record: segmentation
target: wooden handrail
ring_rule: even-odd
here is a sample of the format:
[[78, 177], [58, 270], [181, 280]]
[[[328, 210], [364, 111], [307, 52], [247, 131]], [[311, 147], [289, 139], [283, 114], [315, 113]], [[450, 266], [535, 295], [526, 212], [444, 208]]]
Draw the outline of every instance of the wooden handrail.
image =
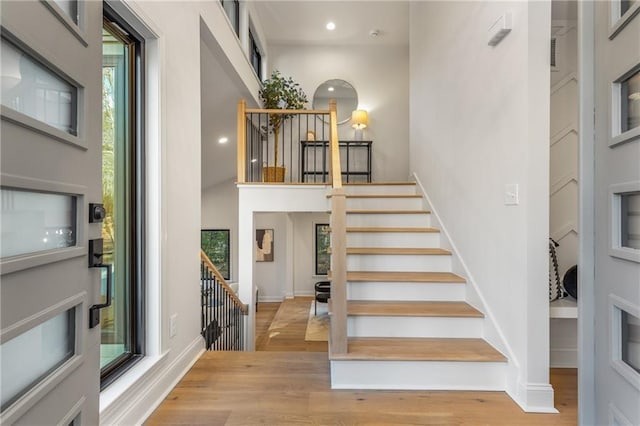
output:
[[330, 116], [330, 181], [332, 185], [331, 200], [331, 269], [332, 274], [331, 279], [332, 283], [331, 288], [332, 313], [331, 322], [331, 353], [336, 355], [341, 354], [346, 354], [348, 350], [347, 327], [347, 305], [346, 282], [347, 269], [346, 258], [346, 195], [342, 183], [342, 178], [338, 131], [337, 130], [337, 107], [335, 99], [329, 102]]
[[245, 110], [246, 113], [265, 113], [270, 114], [293, 115], [319, 115], [323, 114], [326, 115], [330, 114], [330, 110], [313, 110], [297, 109], [293, 110], [287, 109], [262, 109], [250, 108]]
[[238, 103], [237, 120], [237, 182], [242, 183], [246, 182], [246, 121], [245, 117], [246, 113], [246, 101], [241, 99]]
[[234, 302], [239, 306], [241, 311], [244, 315], [248, 314], [248, 307], [239, 299], [235, 293], [228, 284], [224, 278], [213, 264], [204, 251], [201, 248], [200, 253], [200, 258], [209, 271], [215, 275], [221, 286]]
[[334, 189], [342, 188], [342, 176], [339, 149], [339, 140], [337, 126], [337, 106], [336, 101], [332, 99], [329, 104], [330, 110], [330, 157], [331, 161], [330, 168], [330, 177], [329, 179]]

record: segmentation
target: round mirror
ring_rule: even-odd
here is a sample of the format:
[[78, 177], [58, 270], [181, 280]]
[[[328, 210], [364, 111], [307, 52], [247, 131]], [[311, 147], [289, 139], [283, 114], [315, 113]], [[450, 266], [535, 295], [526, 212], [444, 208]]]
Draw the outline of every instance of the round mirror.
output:
[[329, 100], [335, 99], [337, 104], [337, 113], [338, 125], [347, 122], [351, 117], [352, 111], [357, 109], [358, 103], [358, 97], [355, 88], [349, 83], [340, 79], [334, 79], [326, 81], [319, 86], [314, 93], [312, 107], [318, 110], [329, 110]]

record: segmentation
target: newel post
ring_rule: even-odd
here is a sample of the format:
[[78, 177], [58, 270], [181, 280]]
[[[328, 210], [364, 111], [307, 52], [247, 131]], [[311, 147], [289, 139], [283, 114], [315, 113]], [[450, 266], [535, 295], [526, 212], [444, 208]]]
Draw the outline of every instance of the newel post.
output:
[[237, 183], [246, 183], [246, 105], [246, 101], [243, 99], [238, 102], [237, 119]]
[[332, 202], [331, 215], [331, 306], [332, 311], [331, 316], [331, 354], [347, 354], [347, 303], [346, 286], [347, 276], [346, 253], [346, 197], [344, 188], [334, 188], [332, 191], [331, 204]]

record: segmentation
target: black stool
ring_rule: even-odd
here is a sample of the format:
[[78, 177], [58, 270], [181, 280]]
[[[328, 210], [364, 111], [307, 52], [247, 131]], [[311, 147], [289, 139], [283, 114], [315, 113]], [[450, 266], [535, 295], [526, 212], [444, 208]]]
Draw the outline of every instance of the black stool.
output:
[[331, 283], [328, 281], [322, 281], [315, 284], [315, 294], [314, 311], [314, 315], [317, 315], [317, 302], [323, 303], [327, 303], [330, 297], [330, 289]]

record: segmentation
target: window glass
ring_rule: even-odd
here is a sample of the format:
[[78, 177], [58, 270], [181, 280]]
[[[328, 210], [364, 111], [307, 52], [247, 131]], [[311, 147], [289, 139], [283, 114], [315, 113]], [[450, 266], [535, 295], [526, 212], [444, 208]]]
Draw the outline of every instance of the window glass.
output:
[[327, 275], [330, 268], [330, 256], [329, 252], [330, 244], [330, 229], [329, 224], [315, 224], [315, 236], [316, 246], [315, 257], [316, 261], [315, 270], [315, 275]]
[[207, 256], [225, 279], [230, 280], [230, 230], [216, 230], [208, 229], [201, 231], [201, 247]]
[[77, 117], [78, 91], [76, 87], [66, 81], [3, 38], [1, 43], [2, 57], [0, 64], [0, 71], [2, 83], [0, 100], [2, 105], [56, 128], [73, 135], [77, 135]]
[[630, 193], [624, 193], [620, 195], [621, 199], [621, 246], [630, 248], [640, 250], [640, 192], [634, 192]]
[[623, 133], [640, 126], [640, 70], [621, 83], [621, 112], [621, 129]]
[[228, 17], [234, 28], [235, 33], [239, 36], [239, 15], [240, 17], [239, 8], [239, 0], [221, 0], [224, 10]]
[[67, 195], [36, 192], [15, 189], [3, 188], [0, 190], [1, 196], [0, 234], [1, 235], [0, 254], [1, 258], [74, 246], [76, 242], [76, 197]]
[[622, 361], [624, 362], [640, 374], [640, 318], [637, 317], [623, 310], [621, 313], [621, 319], [622, 325], [621, 329], [622, 333], [621, 339], [622, 345]]
[[[100, 359], [102, 386], [111, 381], [129, 366], [143, 352], [143, 312], [142, 293], [144, 286], [144, 210], [144, 186], [141, 180], [144, 175], [144, 166], [141, 162], [143, 142], [143, 120], [141, 100], [143, 63], [142, 58], [142, 42], [126, 24], [105, 8], [105, 21], [103, 29], [102, 104], [102, 194], [106, 214], [102, 224], [102, 234], [104, 251], [103, 262], [110, 265], [113, 279], [111, 284], [112, 304], [100, 311], [101, 331]], [[102, 271], [102, 295], [107, 293], [107, 270]]]
[[2, 374], [0, 374], [0, 390], [2, 411], [52, 372], [73, 356], [75, 352], [75, 307], [46, 321], [7, 341], [0, 344], [0, 363]]
[[250, 45], [250, 61], [255, 72], [259, 79], [262, 80], [261, 66], [262, 62], [262, 57], [259, 48], [250, 29], [249, 33]]

